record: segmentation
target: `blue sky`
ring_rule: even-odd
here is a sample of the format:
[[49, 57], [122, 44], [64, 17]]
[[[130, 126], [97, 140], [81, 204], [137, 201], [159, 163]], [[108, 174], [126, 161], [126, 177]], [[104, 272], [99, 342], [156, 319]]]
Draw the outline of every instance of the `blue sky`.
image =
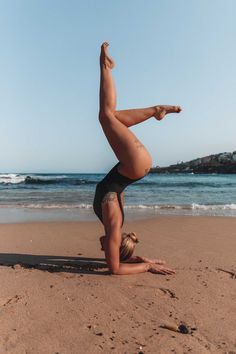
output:
[[117, 162], [97, 121], [98, 105], [99, 71], [98, 60], [100, 45], [105, 40], [110, 42], [110, 52], [116, 62], [114, 73], [118, 96], [118, 109], [150, 106], [157, 104], [177, 104], [183, 107], [181, 115], [169, 117], [161, 122], [152, 119], [132, 129], [149, 150], [153, 158], [153, 164], [161, 166], [214, 153], [236, 150], [235, 136], [236, 50], [235, 42], [236, 34], [236, 2], [232, 0], [128, 0], [76, 0], [33, 0], [0, 0], [0, 40], [1, 46], [0, 65], [1, 69], [0, 90], [0, 172], [105, 172]]

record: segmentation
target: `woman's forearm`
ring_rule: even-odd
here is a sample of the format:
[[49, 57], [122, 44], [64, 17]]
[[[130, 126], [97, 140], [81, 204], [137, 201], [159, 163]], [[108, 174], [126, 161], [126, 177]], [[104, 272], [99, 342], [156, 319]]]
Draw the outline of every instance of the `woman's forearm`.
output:
[[126, 263], [120, 263], [119, 267], [113, 274], [119, 275], [123, 275], [134, 274], [143, 273], [149, 271], [150, 267], [150, 264], [148, 263], [136, 263], [132, 264]]
[[145, 263], [149, 263], [162, 265], [166, 263], [166, 262], [160, 259], [151, 259], [146, 257], [140, 256], [133, 256], [131, 257], [125, 262], [130, 263], [141, 263], [141, 262]]
[[142, 257], [138, 256], [131, 256], [130, 258], [122, 262], [129, 263], [139, 263], [144, 262]]

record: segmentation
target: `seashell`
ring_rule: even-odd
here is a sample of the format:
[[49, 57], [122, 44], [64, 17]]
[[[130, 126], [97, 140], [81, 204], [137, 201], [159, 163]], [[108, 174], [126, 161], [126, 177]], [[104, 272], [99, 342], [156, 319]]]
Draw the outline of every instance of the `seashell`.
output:
[[168, 329], [172, 331], [179, 332], [179, 327], [175, 324], [165, 324], [161, 326], [161, 328]]

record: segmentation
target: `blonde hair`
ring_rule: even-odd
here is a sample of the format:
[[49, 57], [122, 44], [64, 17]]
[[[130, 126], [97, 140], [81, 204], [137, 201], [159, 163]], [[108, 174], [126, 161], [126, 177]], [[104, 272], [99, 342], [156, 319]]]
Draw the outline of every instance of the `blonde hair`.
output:
[[120, 248], [120, 261], [124, 261], [129, 259], [132, 255], [134, 251], [135, 247], [135, 244], [139, 242], [137, 237], [136, 234], [137, 233], [132, 232], [130, 233], [122, 233], [122, 238]]

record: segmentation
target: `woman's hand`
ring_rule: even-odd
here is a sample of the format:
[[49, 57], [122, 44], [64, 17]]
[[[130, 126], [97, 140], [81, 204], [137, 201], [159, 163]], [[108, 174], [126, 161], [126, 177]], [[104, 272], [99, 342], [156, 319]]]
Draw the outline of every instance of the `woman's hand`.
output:
[[150, 262], [148, 271], [152, 273], [157, 274], [170, 275], [175, 274], [175, 271], [172, 269], [168, 268], [165, 266], [159, 265], [152, 263], [151, 264]]
[[142, 262], [154, 264], [157, 264], [162, 265], [167, 263], [163, 260], [157, 259], [151, 259], [144, 257], [139, 257], [142, 261]]

